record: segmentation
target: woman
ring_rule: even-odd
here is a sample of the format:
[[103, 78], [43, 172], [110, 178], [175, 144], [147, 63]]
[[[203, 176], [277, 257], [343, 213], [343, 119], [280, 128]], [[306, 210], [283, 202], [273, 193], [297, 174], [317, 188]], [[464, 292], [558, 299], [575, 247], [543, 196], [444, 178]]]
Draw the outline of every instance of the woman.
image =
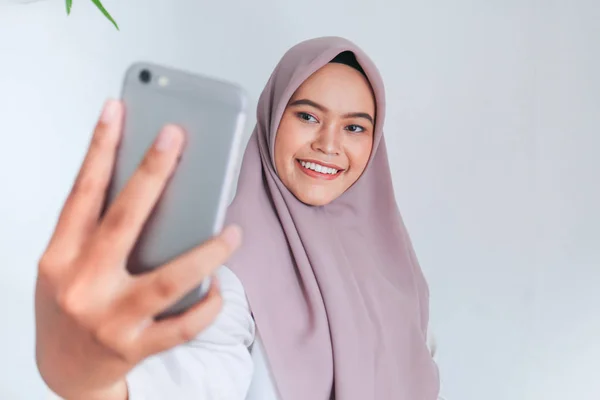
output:
[[[384, 89], [380, 76], [372, 61], [351, 42], [338, 38], [318, 38], [301, 43], [287, 52], [272, 75], [259, 101], [257, 125], [243, 159], [237, 194], [227, 214], [231, 226], [220, 236], [145, 277], [128, 277], [121, 265], [152, 205], [135, 204], [144, 189], [154, 202], [163, 185], [141, 184], [148, 172], [138, 174], [103, 220], [97, 221], [98, 200], [90, 200], [75, 186], [40, 265], [37, 298], [38, 340], [38, 366], [48, 385], [66, 398], [105, 399], [254, 399], [259, 400], [354, 399], [434, 400], [439, 392], [438, 372], [426, 346], [428, 315], [428, 289], [396, 207], [382, 131], [385, 111]], [[98, 125], [107, 132], [93, 143], [103, 142], [109, 159], [102, 162], [92, 146], [77, 182], [83, 182], [96, 171], [98, 187], [104, 188], [110, 171], [122, 110], [116, 106]], [[219, 278], [223, 304], [215, 287], [208, 298], [182, 316], [156, 323], [150, 318], [215, 270]], [[181, 133], [171, 126], [148, 154], [146, 165], [154, 163], [164, 182], [172, 169], [181, 144]], [[74, 217], [90, 209], [85, 227], [72, 228]], [[63, 339], [69, 327], [75, 338]], [[84, 239], [75, 239], [74, 232], [85, 233]], [[137, 214], [120, 223], [127, 212]], [[245, 234], [240, 248], [240, 230]]]

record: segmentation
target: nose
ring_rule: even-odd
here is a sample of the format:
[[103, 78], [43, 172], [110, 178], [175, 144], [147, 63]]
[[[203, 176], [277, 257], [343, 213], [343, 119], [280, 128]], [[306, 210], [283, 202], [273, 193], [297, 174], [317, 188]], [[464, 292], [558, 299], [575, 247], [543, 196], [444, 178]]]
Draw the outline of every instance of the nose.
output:
[[322, 153], [326, 155], [331, 156], [339, 155], [341, 152], [341, 140], [342, 142], [341, 132], [339, 132], [333, 124], [331, 126], [323, 125], [321, 129], [320, 129], [316, 138], [313, 142], [312, 145], [313, 150]]

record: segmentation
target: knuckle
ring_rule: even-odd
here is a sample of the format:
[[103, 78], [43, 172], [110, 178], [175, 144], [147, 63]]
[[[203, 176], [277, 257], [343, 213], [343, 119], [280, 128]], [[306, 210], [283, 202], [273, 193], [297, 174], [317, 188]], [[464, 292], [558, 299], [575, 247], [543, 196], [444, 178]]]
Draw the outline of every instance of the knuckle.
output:
[[[126, 297], [123, 301], [123, 306], [137, 313], [143, 313], [145, 314], [148, 310], [152, 310], [154, 303], [152, 297], [147, 294], [144, 290], [137, 290]], [[138, 286], [137, 288], [142, 288]]]
[[84, 298], [82, 298], [76, 290], [70, 288], [61, 292], [57, 296], [57, 303], [62, 311], [66, 314], [76, 319], [85, 314], [85, 307]]
[[161, 299], [170, 299], [178, 294], [179, 285], [177, 281], [171, 274], [165, 273], [160, 273], [155, 279], [154, 286], [154, 290], [157, 296]]
[[60, 262], [52, 252], [46, 251], [40, 258], [38, 262], [38, 272], [42, 275], [51, 275], [56, 268], [60, 266]]
[[101, 182], [95, 177], [89, 173], [82, 173], [75, 181], [72, 190], [72, 195], [86, 195], [97, 192], [101, 186]]
[[105, 228], [108, 232], [119, 232], [131, 226], [135, 222], [133, 213], [129, 211], [126, 207], [116, 207], [111, 209], [104, 222]]
[[145, 156], [140, 164], [139, 168], [139, 172], [147, 179], [155, 179], [162, 176], [166, 173], [166, 169], [164, 164], [159, 156], [152, 151], [149, 151]]

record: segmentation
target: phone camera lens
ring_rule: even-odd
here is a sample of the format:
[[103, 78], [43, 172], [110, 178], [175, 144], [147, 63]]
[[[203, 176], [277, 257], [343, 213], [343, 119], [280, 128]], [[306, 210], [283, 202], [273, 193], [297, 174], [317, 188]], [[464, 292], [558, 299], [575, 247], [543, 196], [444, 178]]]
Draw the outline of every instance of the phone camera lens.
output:
[[150, 71], [144, 69], [144, 70], [141, 71], [139, 77], [141, 82], [146, 84], [150, 82], [152, 77]]

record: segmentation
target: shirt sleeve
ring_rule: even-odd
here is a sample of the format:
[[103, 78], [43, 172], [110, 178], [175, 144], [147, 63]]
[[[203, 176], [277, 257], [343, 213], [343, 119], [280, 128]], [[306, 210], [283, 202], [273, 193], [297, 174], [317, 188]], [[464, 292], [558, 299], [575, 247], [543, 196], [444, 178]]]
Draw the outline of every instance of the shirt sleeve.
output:
[[200, 334], [192, 341], [150, 357], [134, 368], [127, 376], [127, 382], [129, 393], [129, 400], [163, 400], [169, 398], [203, 400], [245, 400], [253, 375], [253, 362], [249, 349], [255, 337], [255, 327], [241, 282], [228, 268], [222, 267], [217, 273], [223, 299], [223, 309], [212, 325]]

